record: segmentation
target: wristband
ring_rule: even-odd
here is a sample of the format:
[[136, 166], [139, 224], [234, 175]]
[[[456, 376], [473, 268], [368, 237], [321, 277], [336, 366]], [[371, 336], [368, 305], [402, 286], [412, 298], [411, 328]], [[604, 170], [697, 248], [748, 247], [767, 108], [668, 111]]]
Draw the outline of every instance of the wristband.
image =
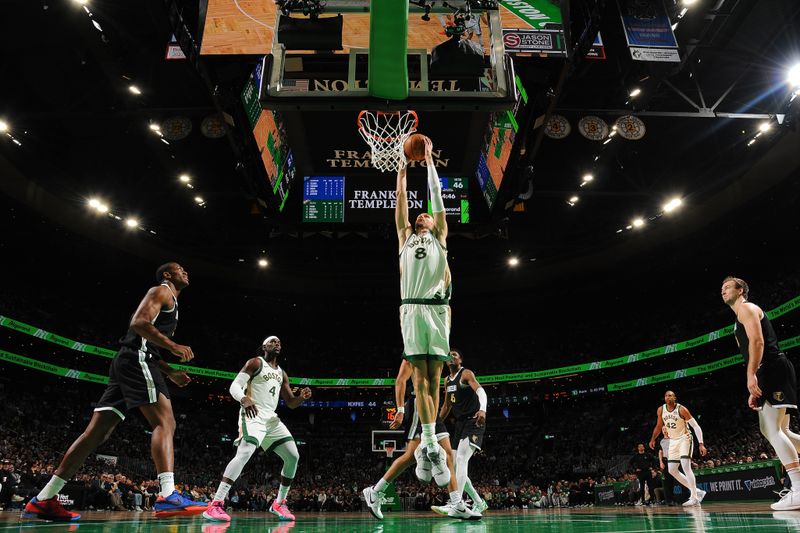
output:
[[399, 414], [403, 414], [405, 413], [405, 409], [404, 406], [402, 406], [397, 408], [397, 413]]

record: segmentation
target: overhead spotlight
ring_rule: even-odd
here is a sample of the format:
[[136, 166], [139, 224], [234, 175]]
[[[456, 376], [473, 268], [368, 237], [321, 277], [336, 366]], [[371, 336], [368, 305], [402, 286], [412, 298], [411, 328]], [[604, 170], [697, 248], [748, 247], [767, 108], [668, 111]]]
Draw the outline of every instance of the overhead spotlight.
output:
[[683, 5], [688, 6], [690, 6], [696, 3], [697, 0], [683, 0]]
[[593, 181], [594, 178], [592, 174], [588, 174], [588, 173], [583, 176], [583, 182], [587, 183]]
[[512, 257], [508, 259], [508, 262], [509, 266], [515, 267], [518, 266], [519, 262], [519, 259], [516, 257]]
[[609, 133], [609, 137], [612, 137], [616, 135], [618, 130], [614, 129]]
[[788, 72], [787, 80], [790, 85], [794, 87], [800, 88], [800, 62], [791, 67]]
[[101, 204], [101, 202], [96, 198], [91, 198], [88, 202], [89, 207], [93, 208], [94, 209], [98, 209]]
[[267, 259], [263, 258], [262, 258], [258, 260], [258, 266], [261, 268], [265, 268], [267, 267], [269, 263], [268, 263]]
[[682, 199], [676, 197], [668, 201], [663, 207], [664, 212], [669, 213], [682, 205]]
[[644, 220], [641, 218], [637, 218], [632, 221], [632, 226], [635, 228], [639, 228], [643, 226], [644, 224]]
[[140, 89], [135, 85], [130, 85], [128, 88], [131, 93], [137, 95], [141, 95], [142, 93]]
[[0, 120], [0, 132], [6, 132], [9, 130], [9, 126], [7, 122]]
[[150, 130], [155, 132], [160, 133], [161, 129], [159, 124], [155, 123], [151, 123], [150, 122], [149, 127]]
[[129, 218], [125, 220], [125, 224], [130, 228], [134, 228], [138, 226], [139, 224], [138, 220], [134, 218]]
[[751, 139], [747, 144], [748, 147], [753, 145], [756, 141], [756, 139]]
[[610, 136], [609, 138], [608, 138], [604, 141], [603, 142], [604, 145], [609, 143], [612, 140]]
[[80, 5], [84, 5], [84, 6], [88, 4], [88, 0], [73, 0], [73, 2]]
[[630, 91], [629, 95], [631, 98], [635, 98], [637, 96], [641, 93], [641, 89], [637, 87]]
[[577, 196], [572, 196], [571, 198], [570, 196], [569, 202], [575, 204], [573, 203], [577, 203], [579, 201], [579, 197]]
[[204, 200], [201, 196], [196, 196], [195, 195], [194, 200], [197, 204], [201, 205], [206, 202]]
[[183, 174], [179, 176], [179, 181], [183, 183], [189, 183], [191, 182], [191, 178], [190, 176], [186, 174]]
[[766, 132], [770, 130], [771, 126], [771, 125], [767, 120], [759, 125], [759, 131], [762, 132]]

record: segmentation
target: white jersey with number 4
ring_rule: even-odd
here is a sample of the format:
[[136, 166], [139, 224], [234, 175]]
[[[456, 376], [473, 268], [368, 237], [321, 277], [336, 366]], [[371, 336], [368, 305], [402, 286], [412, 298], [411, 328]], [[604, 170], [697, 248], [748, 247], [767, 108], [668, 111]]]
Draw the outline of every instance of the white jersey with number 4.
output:
[[270, 418], [277, 415], [275, 413], [278, 404], [283, 383], [283, 371], [280, 367], [274, 368], [268, 364], [263, 357], [259, 357], [261, 360], [261, 369], [256, 375], [251, 378], [247, 388], [246, 395], [254, 401], [258, 410], [258, 418]]
[[685, 420], [679, 415], [680, 404], [676, 404], [674, 410], [670, 412], [666, 403], [662, 408], [662, 417], [663, 425], [666, 430], [668, 437], [672, 440], [682, 438], [690, 434]]
[[413, 233], [409, 236], [400, 252], [400, 269], [401, 299], [444, 299], [449, 298], [450, 288], [450, 275], [447, 260], [447, 251], [431, 232], [424, 232], [420, 235]]

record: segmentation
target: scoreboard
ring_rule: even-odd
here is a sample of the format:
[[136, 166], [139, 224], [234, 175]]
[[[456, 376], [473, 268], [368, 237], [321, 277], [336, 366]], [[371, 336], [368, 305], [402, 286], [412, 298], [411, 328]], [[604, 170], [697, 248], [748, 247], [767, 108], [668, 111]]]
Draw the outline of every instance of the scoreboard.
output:
[[[393, 181], [382, 180], [366, 176], [305, 176], [303, 187], [303, 222], [313, 223], [392, 223], [396, 200], [395, 186]], [[441, 176], [442, 196], [448, 221], [456, 223], [469, 223], [468, 178]], [[427, 178], [420, 176], [408, 176], [407, 182], [409, 214], [412, 219], [420, 212], [431, 212], [430, 201], [428, 195]]]

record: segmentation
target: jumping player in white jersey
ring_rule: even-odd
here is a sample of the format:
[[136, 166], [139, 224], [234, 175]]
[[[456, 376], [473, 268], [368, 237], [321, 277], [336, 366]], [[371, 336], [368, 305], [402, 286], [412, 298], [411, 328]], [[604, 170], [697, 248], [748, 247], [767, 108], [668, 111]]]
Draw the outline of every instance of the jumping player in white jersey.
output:
[[224, 511], [224, 501], [231, 487], [239, 477], [244, 467], [259, 446], [267, 452], [274, 451], [283, 461], [281, 482], [277, 496], [270, 508], [270, 512], [278, 516], [280, 520], [294, 520], [295, 516], [287, 509], [286, 498], [291, 484], [295, 475], [299, 458], [299, 452], [292, 436], [275, 412], [280, 398], [284, 399], [288, 407], [293, 409], [312, 396], [310, 389], [304, 387], [296, 396], [289, 385], [288, 376], [276, 362], [281, 350], [281, 341], [275, 336], [270, 336], [262, 342], [263, 355], [249, 359], [229, 388], [232, 398], [240, 403], [239, 436], [233, 443], [238, 447], [236, 455], [228, 464], [213, 500], [203, 515], [207, 519], [216, 521], [229, 522], [231, 517]]
[[734, 334], [746, 365], [747, 385], [749, 393], [748, 405], [759, 413], [760, 431], [772, 446], [791, 480], [791, 490], [786, 492], [779, 501], [771, 505], [772, 510], [783, 511], [800, 509], [800, 460], [797, 455], [800, 450], [800, 436], [789, 430], [789, 416], [786, 409], [797, 409], [797, 384], [794, 366], [780, 349], [775, 331], [764, 311], [748, 300], [749, 286], [744, 280], [730, 276], [723, 281], [721, 295], [724, 302], [729, 305], [736, 315]]
[[[670, 440], [669, 450], [667, 460], [669, 473], [690, 491], [690, 498], [682, 505], [687, 506], [695, 506], [700, 505], [707, 492], [696, 488], [696, 479], [691, 467], [691, 459], [694, 446], [694, 441], [692, 435], [687, 426], [691, 426], [698, 440], [701, 456], [705, 456], [707, 451], [704, 445], [702, 430], [687, 408], [677, 403], [675, 392], [667, 391], [664, 398], [666, 403], [657, 410], [657, 423], [653, 431], [649, 447], [654, 450], [656, 437], [663, 432]], [[679, 470], [679, 465], [683, 470], [683, 475]]]
[[395, 218], [399, 247], [401, 297], [400, 318], [404, 347], [404, 357], [413, 365], [413, 380], [417, 396], [417, 408], [422, 426], [422, 448], [431, 463], [436, 481], [444, 481], [449, 475], [444, 452], [436, 440], [435, 425], [439, 403], [439, 382], [444, 362], [449, 360], [450, 308], [451, 278], [447, 258], [446, 238], [448, 231], [439, 178], [434, 165], [431, 140], [425, 137], [425, 158], [433, 217], [424, 212], [416, 218], [413, 229], [409, 220], [405, 165], [398, 169]]

